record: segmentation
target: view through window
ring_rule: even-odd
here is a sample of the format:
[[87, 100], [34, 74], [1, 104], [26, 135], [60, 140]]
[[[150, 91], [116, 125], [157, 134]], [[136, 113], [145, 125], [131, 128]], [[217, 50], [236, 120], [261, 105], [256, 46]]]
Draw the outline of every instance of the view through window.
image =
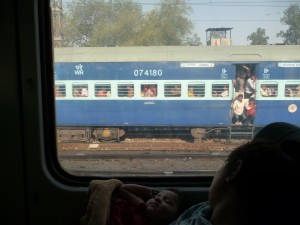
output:
[[300, 6], [298, 1], [248, 1], [244, 0], [226, 1], [164, 0], [51, 0], [54, 56], [55, 97], [58, 157], [62, 167], [71, 174], [77, 175], [153, 177], [170, 176], [212, 176], [222, 165], [228, 153], [237, 146], [252, 139], [256, 132], [266, 124], [277, 121], [283, 121], [299, 124], [300, 78]]

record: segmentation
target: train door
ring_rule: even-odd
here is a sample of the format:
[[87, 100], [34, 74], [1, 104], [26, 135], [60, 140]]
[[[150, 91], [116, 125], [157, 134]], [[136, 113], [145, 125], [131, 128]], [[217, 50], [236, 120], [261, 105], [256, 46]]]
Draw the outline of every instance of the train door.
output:
[[[239, 125], [252, 125], [254, 121], [255, 113], [255, 97], [257, 86], [256, 88], [257, 72], [257, 64], [253, 63], [245, 63], [241, 64], [235, 64], [235, 71], [236, 73], [235, 78], [233, 81], [234, 96], [233, 103], [232, 107], [233, 107], [235, 101], [239, 101], [241, 98], [245, 107], [244, 109], [241, 108], [239, 112], [233, 112], [236, 111], [232, 108], [232, 112], [233, 117], [232, 120], [232, 124]], [[234, 115], [240, 113], [244, 110], [240, 117]]]

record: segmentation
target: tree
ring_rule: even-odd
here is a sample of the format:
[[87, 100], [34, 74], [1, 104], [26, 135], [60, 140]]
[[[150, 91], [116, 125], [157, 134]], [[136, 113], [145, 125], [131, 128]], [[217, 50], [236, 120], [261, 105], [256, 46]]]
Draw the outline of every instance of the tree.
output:
[[202, 45], [201, 40], [201, 38], [197, 35], [199, 34], [195, 33], [191, 36], [189, 36], [184, 40], [183, 45], [192, 46], [197, 46]]
[[261, 28], [257, 28], [256, 32], [251, 33], [246, 39], [251, 41], [250, 45], [267, 45], [268, 43], [269, 38], [270, 37], [266, 36], [266, 30]]
[[284, 12], [284, 16], [280, 19], [281, 23], [282, 23], [289, 26], [289, 27], [285, 32], [283, 31], [279, 31], [281, 32], [277, 34], [278, 37], [282, 37], [285, 44], [294, 44], [299, 45], [300, 43], [300, 10], [299, 5], [295, 4], [291, 4]]
[[65, 18], [63, 42], [63, 46], [146, 46], [153, 45], [182, 45], [190, 33], [194, 26], [188, 18], [191, 8], [185, 4], [185, 0], [161, 0], [160, 4], [149, 12], [143, 13], [141, 5], [134, 3], [130, 0], [79, 0], [68, 6]]
[[121, 45], [134, 35], [137, 31], [140, 25], [140, 18], [142, 18], [142, 10], [140, 5], [134, 3], [130, 0], [112, 0], [108, 1], [102, 0], [79, 0], [68, 6], [64, 19], [63, 44], [65, 46], [112, 46]]

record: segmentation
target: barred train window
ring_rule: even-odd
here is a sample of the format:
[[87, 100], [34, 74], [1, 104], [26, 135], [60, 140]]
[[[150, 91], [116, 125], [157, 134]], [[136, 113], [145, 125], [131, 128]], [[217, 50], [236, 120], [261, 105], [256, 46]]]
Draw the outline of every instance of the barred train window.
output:
[[205, 85], [204, 83], [202, 84], [189, 84], [188, 87], [188, 97], [205, 97]]
[[59, 84], [61, 85], [55, 85], [55, 96], [58, 97], [65, 97], [66, 95], [66, 88], [64, 84]]
[[260, 89], [260, 95], [263, 97], [277, 97], [278, 93], [278, 84], [276, 83], [271, 84], [267, 83], [269, 84], [261, 84]]
[[118, 96], [121, 97], [133, 97], [134, 95], [134, 85], [132, 84], [118, 84]]
[[229, 85], [228, 83], [225, 83], [221, 84], [212, 84], [212, 96], [215, 97], [228, 97], [229, 95]]
[[98, 97], [110, 97], [111, 95], [111, 85], [109, 84], [95, 84], [95, 96]]
[[164, 89], [164, 93], [165, 97], [180, 97], [181, 95], [181, 84], [179, 83], [175, 84], [165, 84]]
[[72, 89], [73, 97], [88, 97], [88, 85], [86, 84], [73, 84]]
[[300, 83], [298, 84], [286, 84], [285, 87], [285, 97], [300, 97]]

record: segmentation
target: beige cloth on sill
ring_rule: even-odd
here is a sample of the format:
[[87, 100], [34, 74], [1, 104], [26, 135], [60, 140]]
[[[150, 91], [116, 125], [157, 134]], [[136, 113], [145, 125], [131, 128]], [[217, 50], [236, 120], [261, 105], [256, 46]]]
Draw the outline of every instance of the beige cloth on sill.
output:
[[81, 217], [79, 225], [106, 225], [109, 218], [111, 203], [111, 198], [112, 200], [114, 190], [115, 190], [122, 185], [122, 181], [115, 179], [108, 180], [94, 180], [90, 182], [89, 188], [88, 201], [85, 214]]

